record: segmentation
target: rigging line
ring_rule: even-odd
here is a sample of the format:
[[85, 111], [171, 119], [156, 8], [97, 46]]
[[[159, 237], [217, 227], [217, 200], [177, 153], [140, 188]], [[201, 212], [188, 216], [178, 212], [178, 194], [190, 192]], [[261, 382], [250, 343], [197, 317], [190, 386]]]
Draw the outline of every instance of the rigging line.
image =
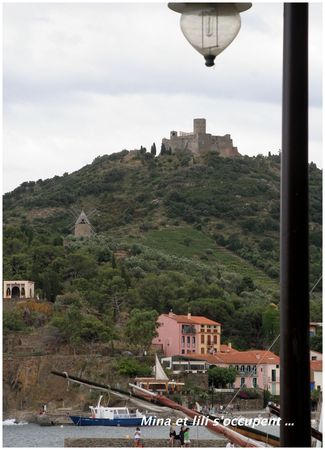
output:
[[[266, 354], [266, 352], [270, 351], [271, 349], [275, 344], [279, 338], [280, 336], [280, 332], [277, 337], [274, 340], [266, 351], [265, 350], [264, 356], [260, 362], [256, 364], [256, 368], [262, 362]], [[228, 407], [233, 401], [237, 396], [241, 390], [242, 390], [243, 386], [240, 386], [234, 396], [226, 406], [225, 409], [225, 411]], [[321, 275], [317, 282], [314, 285], [310, 291], [309, 294], [310, 295], [316, 287], [320, 280], [322, 279], [323, 275]], [[253, 374], [254, 370], [253, 368], [252, 370], [248, 376], [250, 376]]]
[[316, 282], [309, 293], [310, 295], [316, 287], [320, 281], [322, 279], [323, 275], [321, 275], [317, 282]]
[[[256, 364], [256, 367], [262, 363], [262, 362], [265, 358], [267, 354], [279, 338], [280, 337], [280, 333], [273, 341], [267, 350], [264, 350], [264, 354], [260, 361]], [[237, 391], [233, 397], [225, 407], [225, 412], [231, 403], [232, 403], [244, 386], [240, 386]], [[249, 376], [253, 375], [254, 369], [253, 369], [249, 372], [248, 376]]]

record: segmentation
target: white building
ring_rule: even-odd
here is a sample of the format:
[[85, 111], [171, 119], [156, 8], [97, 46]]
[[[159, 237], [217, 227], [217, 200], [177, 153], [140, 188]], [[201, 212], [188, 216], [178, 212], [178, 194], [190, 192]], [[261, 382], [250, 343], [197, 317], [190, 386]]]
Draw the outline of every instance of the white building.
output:
[[4, 299], [29, 299], [35, 297], [35, 284], [33, 281], [21, 280], [14, 280], [10, 281], [4, 281], [4, 285], [3, 294]]

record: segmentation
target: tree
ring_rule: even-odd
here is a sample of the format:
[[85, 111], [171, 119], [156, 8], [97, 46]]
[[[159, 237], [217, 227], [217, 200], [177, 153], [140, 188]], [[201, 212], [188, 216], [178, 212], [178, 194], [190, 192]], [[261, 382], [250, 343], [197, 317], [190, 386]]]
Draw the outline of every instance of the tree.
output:
[[264, 238], [259, 242], [259, 246], [261, 250], [270, 251], [272, 251], [274, 248], [274, 241], [270, 238]]
[[151, 147], [151, 154], [155, 156], [156, 154], [156, 145], [154, 142]]
[[311, 350], [313, 350], [322, 353], [322, 333], [321, 331], [315, 335], [310, 337], [310, 346]]
[[42, 288], [44, 296], [47, 300], [54, 301], [57, 295], [61, 292], [62, 286], [61, 286], [58, 274], [55, 271], [51, 270], [46, 270], [41, 278], [42, 278]]
[[94, 316], [89, 314], [85, 314], [74, 304], [65, 311], [64, 314], [58, 314], [52, 318], [50, 325], [57, 328], [62, 334], [65, 341], [73, 345], [79, 345], [85, 342], [101, 342], [103, 343], [112, 341], [115, 337], [116, 334], [114, 325], [108, 316], [101, 320]]
[[247, 276], [244, 276], [241, 283], [240, 288], [240, 292], [245, 291], [254, 291], [256, 288], [253, 281], [251, 277]]
[[156, 310], [147, 310], [133, 309], [130, 313], [130, 315], [125, 327], [125, 334], [128, 340], [131, 344], [135, 344], [140, 347], [147, 351], [149, 348], [153, 339], [153, 338], [157, 336], [157, 331], [158, 325], [157, 320], [159, 315]]
[[4, 311], [3, 314], [3, 333], [6, 334], [10, 332], [14, 332], [21, 331], [26, 329], [26, 325], [24, 322], [21, 311], [14, 310], [12, 311]]
[[167, 154], [167, 150], [165, 144], [163, 143], [162, 142], [161, 147], [160, 155], [164, 155]]
[[148, 376], [152, 375], [150, 367], [141, 363], [137, 360], [133, 358], [123, 358], [118, 361], [117, 369], [120, 375], [125, 375], [130, 377], [141, 376]]
[[97, 273], [97, 266], [95, 258], [91, 255], [79, 251], [68, 255], [67, 259], [67, 263], [66, 276], [73, 278], [80, 278], [80, 277], [88, 279], [94, 277]]
[[279, 333], [279, 311], [277, 306], [273, 304], [269, 304], [262, 315], [262, 329], [264, 338], [266, 338], [266, 343], [269, 344], [272, 342]]
[[114, 253], [112, 253], [111, 260], [112, 268], [115, 269], [116, 269], [117, 266], [115, 257]]
[[232, 367], [227, 368], [221, 367], [213, 367], [208, 370], [208, 376], [209, 384], [217, 388], [226, 388], [228, 384], [233, 384], [235, 381], [237, 375], [237, 371]]

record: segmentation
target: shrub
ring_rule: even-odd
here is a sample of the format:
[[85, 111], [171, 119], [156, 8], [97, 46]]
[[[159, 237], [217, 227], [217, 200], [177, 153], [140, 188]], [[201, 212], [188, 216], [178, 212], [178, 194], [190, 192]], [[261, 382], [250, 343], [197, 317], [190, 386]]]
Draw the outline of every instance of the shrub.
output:
[[21, 302], [17, 305], [17, 309], [22, 310], [28, 309], [31, 312], [42, 314], [46, 316], [51, 316], [53, 312], [53, 305], [48, 303], [41, 303], [34, 300], [30, 300], [28, 301]]
[[261, 250], [270, 251], [272, 251], [274, 248], [274, 241], [272, 239], [268, 238], [265, 238], [259, 242], [259, 246]]
[[5, 334], [11, 332], [13, 332], [22, 331], [26, 329], [26, 325], [23, 319], [21, 311], [4, 311], [3, 314], [3, 331]]
[[223, 388], [227, 387], [227, 385], [232, 384], [234, 383], [236, 378], [237, 372], [233, 367], [226, 368], [224, 367], [213, 367], [208, 370], [208, 376], [209, 384], [215, 387], [220, 388], [218, 387]]
[[243, 388], [239, 393], [239, 397], [245, 399], [255, 399], [260, 398], [261, 395], [257, 389], [245, 388]]
[[137, 360], [133, 358], [127, 357], [129, 358], [122, 358], [118, 361], [117, 366], [117, 370], [120, 375], [124, 375], [129, 377], [142, 376], [149, 376], [153, 373], [151, 373], [151, 368], [148, 366], [141, 363]]

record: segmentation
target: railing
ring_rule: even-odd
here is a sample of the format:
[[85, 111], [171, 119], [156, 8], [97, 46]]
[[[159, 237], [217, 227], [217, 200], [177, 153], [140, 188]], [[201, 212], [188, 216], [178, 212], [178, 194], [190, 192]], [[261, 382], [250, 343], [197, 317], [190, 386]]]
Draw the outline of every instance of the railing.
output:
[[258, 374], [251, 371], [238, 371], [238, 373], [240, 376], [251, 377], [256, 377], [257, 375]]
[[196, 332], [196, 330], [194, 326], [190, 325], [183, 325], [182, 328], [182, 333], [185, 334], [195, 334]]

